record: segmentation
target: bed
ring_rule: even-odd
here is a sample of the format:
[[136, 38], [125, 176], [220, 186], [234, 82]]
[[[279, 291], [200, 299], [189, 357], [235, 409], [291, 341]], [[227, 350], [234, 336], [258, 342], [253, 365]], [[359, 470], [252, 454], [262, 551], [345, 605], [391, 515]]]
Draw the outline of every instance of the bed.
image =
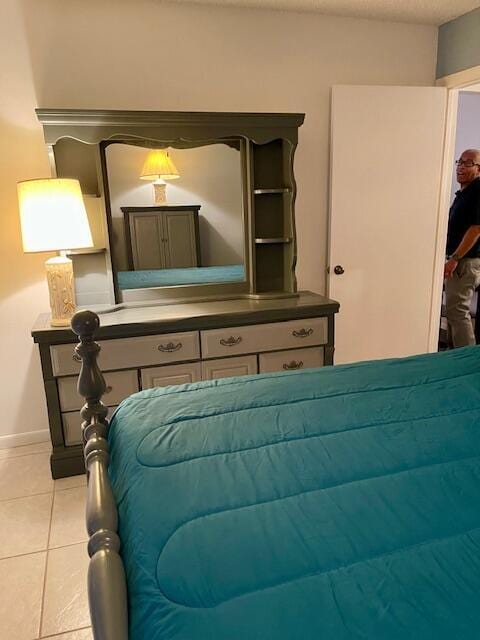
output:
[[223, 266], [197, 267], [186, 268], [120, 271], [117, 274], [119, 290], [149, 288], [154, 287], [173, 286], [195, 284], [203, 284], [237, 282], [241, 282], [245, 280], [245, 270], [243, 265], [227, 265]]
[[92, 338], [99, 319], [89, 312], [80, 312], [71, 324], [82, 340], [76, 351], [84, 359], [78, 389], [88, 400], [83, 410], [88, 489], [87, 519], [90, 536], [89, 596], [95, 640], [245, 640], [351, 640], [355, 639], [402, 640], [464, 640], [478, 638], [480, 628], [480, 350], [475, 347], [438, 354], [304, 371], [234, 378], [140, 392], [124, 401], [114, 415], [107, 435], [106, 411], [99, 400], [105, 384], [96, 364], [98, 349]]

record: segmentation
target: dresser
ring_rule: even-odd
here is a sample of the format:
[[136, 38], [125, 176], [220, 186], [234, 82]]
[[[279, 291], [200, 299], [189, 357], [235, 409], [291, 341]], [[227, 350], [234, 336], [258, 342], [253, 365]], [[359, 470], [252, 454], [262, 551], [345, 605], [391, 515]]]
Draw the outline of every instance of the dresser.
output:
[[[101, 323], [97, 336], [101, 349], [99, 365], [105, 376], [107, 389], [103, 399], [111, 414], [122, 399], [142, 389], [234, 376], [309, 368], [333, 364], [334, 342], [334, 317], [339, 308], [338, 303], [322, 296], [303, 291], [297, 296], [283, 299], [259, 300], [245, 298], [128, 308], [118, 305], [107, 310], [93, 309], [100, 315]], [[49, 315], [43, 314], [38, 319], [32, 331], [33, 338], [39, 347], [52, 444], [51, 468], [53, 477], [58, 478], [83, 473], [84, 467], [81, 439], [81, 420], [79, 412], [83, 402], [76, 389], [80, 364], [74, 350], [77, 338], [70, 329], [49, 327]]]

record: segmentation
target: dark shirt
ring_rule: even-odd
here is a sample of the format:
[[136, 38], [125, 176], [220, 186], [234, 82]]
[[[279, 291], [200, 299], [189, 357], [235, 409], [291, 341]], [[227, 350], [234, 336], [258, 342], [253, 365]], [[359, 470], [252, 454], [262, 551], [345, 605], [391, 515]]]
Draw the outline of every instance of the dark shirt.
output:
[[[456, 196], [450, 209], [447, 238], [447, 255], [451, 255], [456, 251], [466, 232], [473, 225], [480, 225], [480, 178], [477, 178], [464, 189], [456, 192]], [[468, 258], [473, 258], [480, 257], [480, 237], [474, 245], [463, 257]]]

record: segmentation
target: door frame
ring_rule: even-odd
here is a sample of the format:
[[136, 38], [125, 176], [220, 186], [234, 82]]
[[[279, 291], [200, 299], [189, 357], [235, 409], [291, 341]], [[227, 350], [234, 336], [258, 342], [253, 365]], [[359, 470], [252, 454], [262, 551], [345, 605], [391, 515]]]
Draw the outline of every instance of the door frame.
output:
[[445, 261], [445, 251], [449, 209], [451, 197], [452, 165], [454, 158], [459, 92], [471, 85], [480, 83], [480, 65], [466, 70], [462, 71], [437, 79], [436, 86], [447, 88], [447, 100], [446, 123], [444, 135], [442, 168], [442, 172], [438, 206], [436, 241], [436, 250], [434, 262], [428, 346], [428, 352], [438, 352], [438, 342], [440, 323], [440, 314], [443, 284], [443, 265]]

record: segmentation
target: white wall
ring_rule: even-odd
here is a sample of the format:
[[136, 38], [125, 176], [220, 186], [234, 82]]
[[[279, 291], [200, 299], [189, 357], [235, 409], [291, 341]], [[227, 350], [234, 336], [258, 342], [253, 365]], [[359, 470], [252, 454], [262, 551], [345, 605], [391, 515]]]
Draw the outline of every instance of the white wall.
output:
[[335, 83], [358, 84], [433, 84], [437, 30], [433, 27], [328, 17], [318, 15], [202, 6], [172, 5], [156, 0], [0, 0], [0, 164], [0, 210], [2, 217], [0, 257], [2, 361], [0, 393], [3, 408], [8, 407], [0, 426], [0, 436], [46, 428], [46, 418], [38, 357], [28, 332], [37, 314], [49, 309], [42, 264], [48, 256], [22, 255], [15, 190], [16, 180], [47, 175], [46, 155], [32, 109], [36, 107], [230, 111], [306, 112], [295, 163], [297, 182], [298, 286], [323, 293], [325, 284], [330, 86]]
[[223, 144], [218, 144], [186, 150], [172, 149], [170, 154], [180, 174], [180, 179], [167, 183], [168, 201], [174, 204], [201, 204], [199, 215], [199, 229], [202, 266], [215, 266], [244, 264], [244, 242], [241, 159], [240, 151]]
[[[213, 266], [239, 264], [244, 262], [244, 248], [242, 202], [242, 182], [240, 152], [224, 144], [219, 144], [189, 149], [169, 149], [169, 154], [181, 177], [167, 182], [166, 190], [168, 205], [202, 205], [199, 214], [199, 229], [202, 266]], [[138, 178], [149, 150], [145, 148], [131, 145], [115, 144], [107, 147], [106, 153], [114, 238], [112, 249], [115, 253], [120, 270], [128, 270], [124, 231], [124, 217], [120, 207], [131, 206], [152, 206], [154, 202], [153, 185]]]
[[[46, 408], [41, 381], [41, 371], [38, 355], [30, 337], [31, 328], [38, 313], [48, 309], [48, 294], [43, 264], [52, 254], [23, 254], [18, 219], [16, 184], [19, 180], [50, 175], [43, 145], [43, 138], [33, 110], [37, 104], [21, 11], [14, 0], [3, 0], [0, 4], [0, 216], [1, 223], [0, 240], [0, 332], [2, 336], [0, 350], [0, 402], [4, 409], [4, 415], [0, 423], [0, 447], [23, 442], [17, 439], [1, 438], [6, 435], [43, 430], [47, 428]], [[35, 436], [46, 436], [45, 432]]]

